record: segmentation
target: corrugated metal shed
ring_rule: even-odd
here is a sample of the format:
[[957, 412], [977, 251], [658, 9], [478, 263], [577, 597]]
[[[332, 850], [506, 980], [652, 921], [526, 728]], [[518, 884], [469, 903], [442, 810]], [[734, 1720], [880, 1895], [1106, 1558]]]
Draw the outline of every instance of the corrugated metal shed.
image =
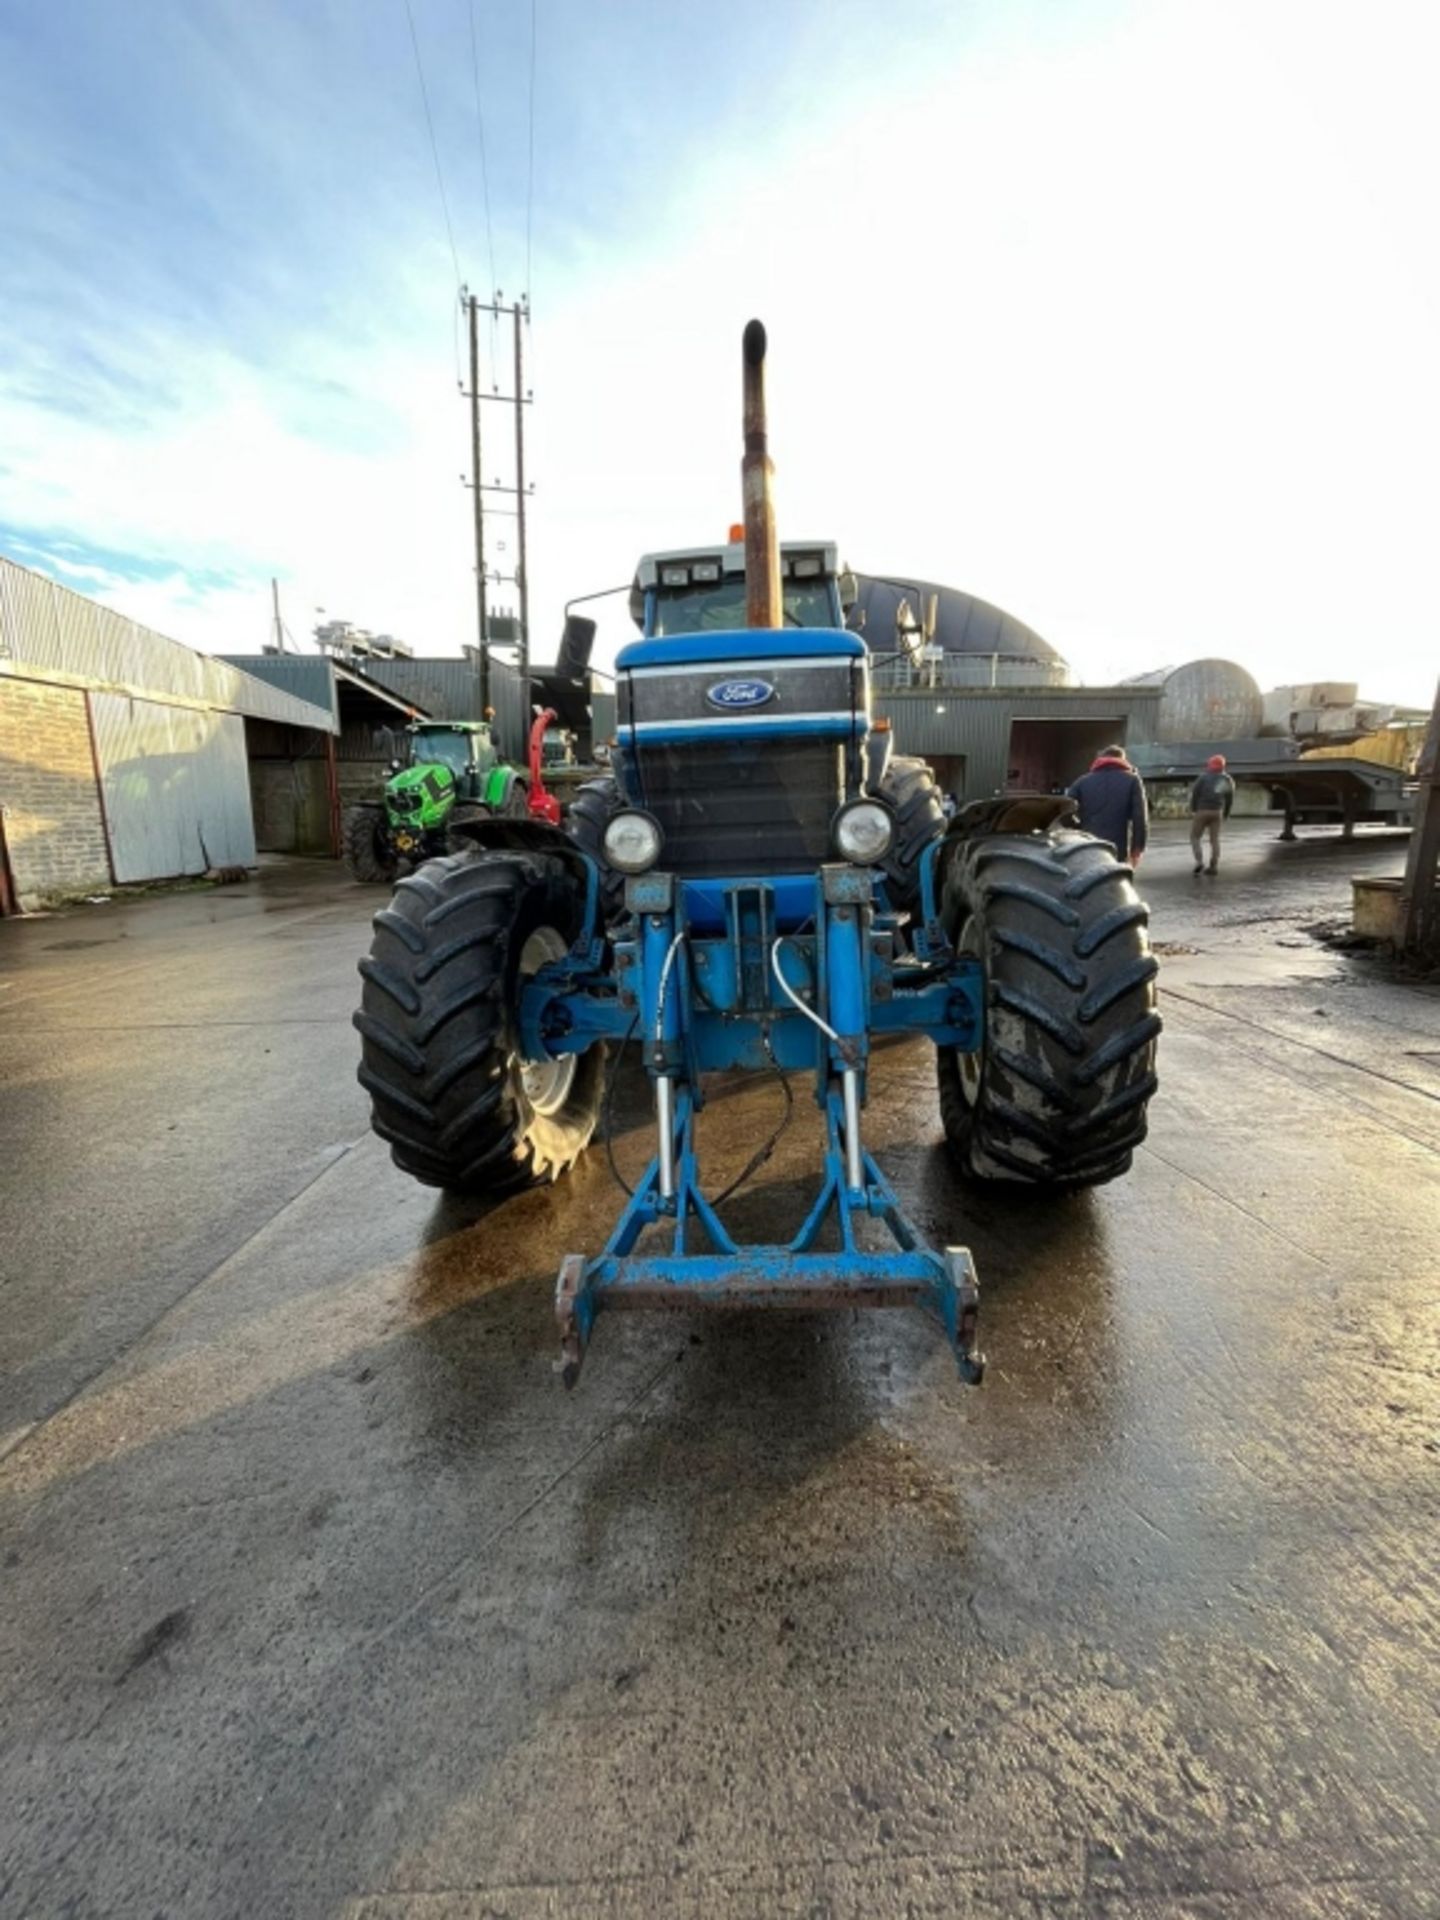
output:
[[336, 727], [330, 712], [158, 633], [0, 555], [0, 671], [60, 681], [329, 731]]
[[126, 882], [204, 872], [209, 867], [254, 865], [256, 858], [243, 719], [236, 715], [95, 690], [90, 696], [106, 826], [116, 881]]
[[[431, 718], [450, 720], [476, 720], [480, 718], [477, 668], [470, 658], [419, 658], [406, 660], [373, 660], [366, 665], [366, 676], [422, 710]], [[513, 670], [492, 655], [490, 666], [492, 686], [491, 702], [496, 705], [494, 688], [498, 677]]]
[[1114, 722], [1114, 732], [1123, 743], [1151, 738], [1160, 699], [1159, 688], [968, 689], [962, 693], [875, 691], [874, 711], [892, 722], [896, 751], [933, 760], [962, 760], [964, 798], [983, 798], [1005, 787], [1010, 764], [1011, 728], [1015, 721]]
[[523, 764], [527, 755], [531, 715], [530, 691], [516, 668], [492, 659], [490, 679], [491, 704], [494, 708], [493, 735], [497, 747], [503, 758], [515, 764]]

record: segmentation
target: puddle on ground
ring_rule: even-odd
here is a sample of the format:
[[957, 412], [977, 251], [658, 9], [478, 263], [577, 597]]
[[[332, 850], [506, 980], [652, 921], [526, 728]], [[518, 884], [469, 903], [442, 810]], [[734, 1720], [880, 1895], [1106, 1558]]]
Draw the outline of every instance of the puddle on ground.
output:
[[1187, 984], [1210, 987], [1243, 986], [1280, 987], [1300, 980], [1327, 980], [1339, 977], [1344, 971], [1343, 961], [1322, 949], [1259, 952], [1223, 948], [1208, 950], [1172, 949], [1167, 954], [1162, 948], [1162, 981], [1177, 986]]

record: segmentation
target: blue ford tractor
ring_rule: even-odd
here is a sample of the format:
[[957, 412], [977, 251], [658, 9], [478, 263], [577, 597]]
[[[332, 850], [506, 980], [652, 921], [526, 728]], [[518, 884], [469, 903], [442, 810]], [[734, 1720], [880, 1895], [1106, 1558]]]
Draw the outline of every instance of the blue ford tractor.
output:
[[[879, 1035], [924, 1035], [936, 1048], [940, 1121], [958, 1177], [1075, 1189], [1123, 1174], [1144, 1134], [1160, 1027], [1144, 906], [1113, 848], [1071, 828], [1066, 799], [1017, 793], [969, 804], [947, 823], [927, 768], [889, 755], [890, 734], [872, 721], [866, 643], [845, 627], [842, 584], [828, 548], [776, 545], [764, 408], [765, 330], [751, 321], [744, 339], [744, 548], [651, 559], [636, 582], [642, 637], [618, 654], [615, 780], [581, 791], [565, 830], [537, 820], [480, 819], [461, 829], [470, 845], [405, 876], [376, 918], [357, 1023], [374, 1125], [402, 1170], [434, 1186], [491, 1197], [564, 1175], [607, 1120], [609, 1082], [626, 1041], [637, 1040], [654, 1092], [655, 1151], [602, 1250], [565, 1258], [556, 1288], [564, 1381], [573, 1385], [599, 1312], [618, 1308], [920, 1305], [939, 1321], [966, 1381], [979, 1381], [976, 1274], [964, 1247], [929, 1247], [864, 1143], [863, 1116], [872, 1048]], [[813, 1205], [788, 1244], [740, 1245], [702, 1173], [694, 1127], [708, 1075], [737, 1068], [812, 1079], [824, 1152]]]

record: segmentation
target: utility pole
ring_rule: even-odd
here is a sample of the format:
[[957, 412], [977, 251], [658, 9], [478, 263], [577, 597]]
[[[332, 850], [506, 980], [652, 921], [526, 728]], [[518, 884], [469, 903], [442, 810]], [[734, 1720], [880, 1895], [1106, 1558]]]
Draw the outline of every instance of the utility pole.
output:
[[284, 639], [284, 629], [281, 615], [278, 591], [278, 579], [272, 575], [273, 636], [276, 653], [283, 654], [285, 650]]
[[528, 704], [530, 645], [525, 505], [526, 499], [524, 468], [524, 431], [522, 351], [522, 304], [517, 302], [513, 308], [516, 465], [516, 489], [518, 532], [517, 582], [520, 601], [520, 634], [519, 669]]
[[[491, 575], [494, 585], [510, 579], [519, 589], [519, 628], [518, 665], [528, 708], [529, 696], [530, 639], [527, 555], [526, 503], [534, 488], [525, 481], [524, 410], [534, 397], [524, 389], [523, 328], [531, 319], [525, 295], [507, 305], [499, 288], [491, 303], [468, 300], [471, 330], [472, 451], [474, 470], [477, 564], [482, 624], [486, 578], [483, 559], [484, 494], [512, 495], [516, 501], [513, 508], [490, 507], [491, 513], [513, 514], [518, 524], [518, 560], [513, 575]], [[509, 488], [498, 481], [488, 485], [481, 480], [478, 404], [491, 401], [515, 407], [515, 485]], [[507, 395], [496, 388], [488, 393], [480, 393], [478, 375], [478, 314], [512, 317], [514, 329], [514, 391]], [[482, 634], [488, 690], [488, 641]]]
[[468, 299], [470, 392], [472, 467], [478, 638], [477, 667], [478, 718], [485, 720], [490, 706], [483, 498], [481, 460], [480, 398], [478, 372], [478, 302], [472, 294]]

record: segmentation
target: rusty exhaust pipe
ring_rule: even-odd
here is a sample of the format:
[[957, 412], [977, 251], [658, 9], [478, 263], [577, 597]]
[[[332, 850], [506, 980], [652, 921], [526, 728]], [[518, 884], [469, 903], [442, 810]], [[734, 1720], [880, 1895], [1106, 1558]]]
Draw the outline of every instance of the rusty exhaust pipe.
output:
[[753, 318], [745, 327], [743, 338], [744, 386], [744, 454], [742, 465], [745, 545], [746, 623], [749, 628], [779, 628], [783, 622], [783, 602], [772, 488], [774, 468], [768, 454], [764, 370], [767, 341], [764, 325]]

